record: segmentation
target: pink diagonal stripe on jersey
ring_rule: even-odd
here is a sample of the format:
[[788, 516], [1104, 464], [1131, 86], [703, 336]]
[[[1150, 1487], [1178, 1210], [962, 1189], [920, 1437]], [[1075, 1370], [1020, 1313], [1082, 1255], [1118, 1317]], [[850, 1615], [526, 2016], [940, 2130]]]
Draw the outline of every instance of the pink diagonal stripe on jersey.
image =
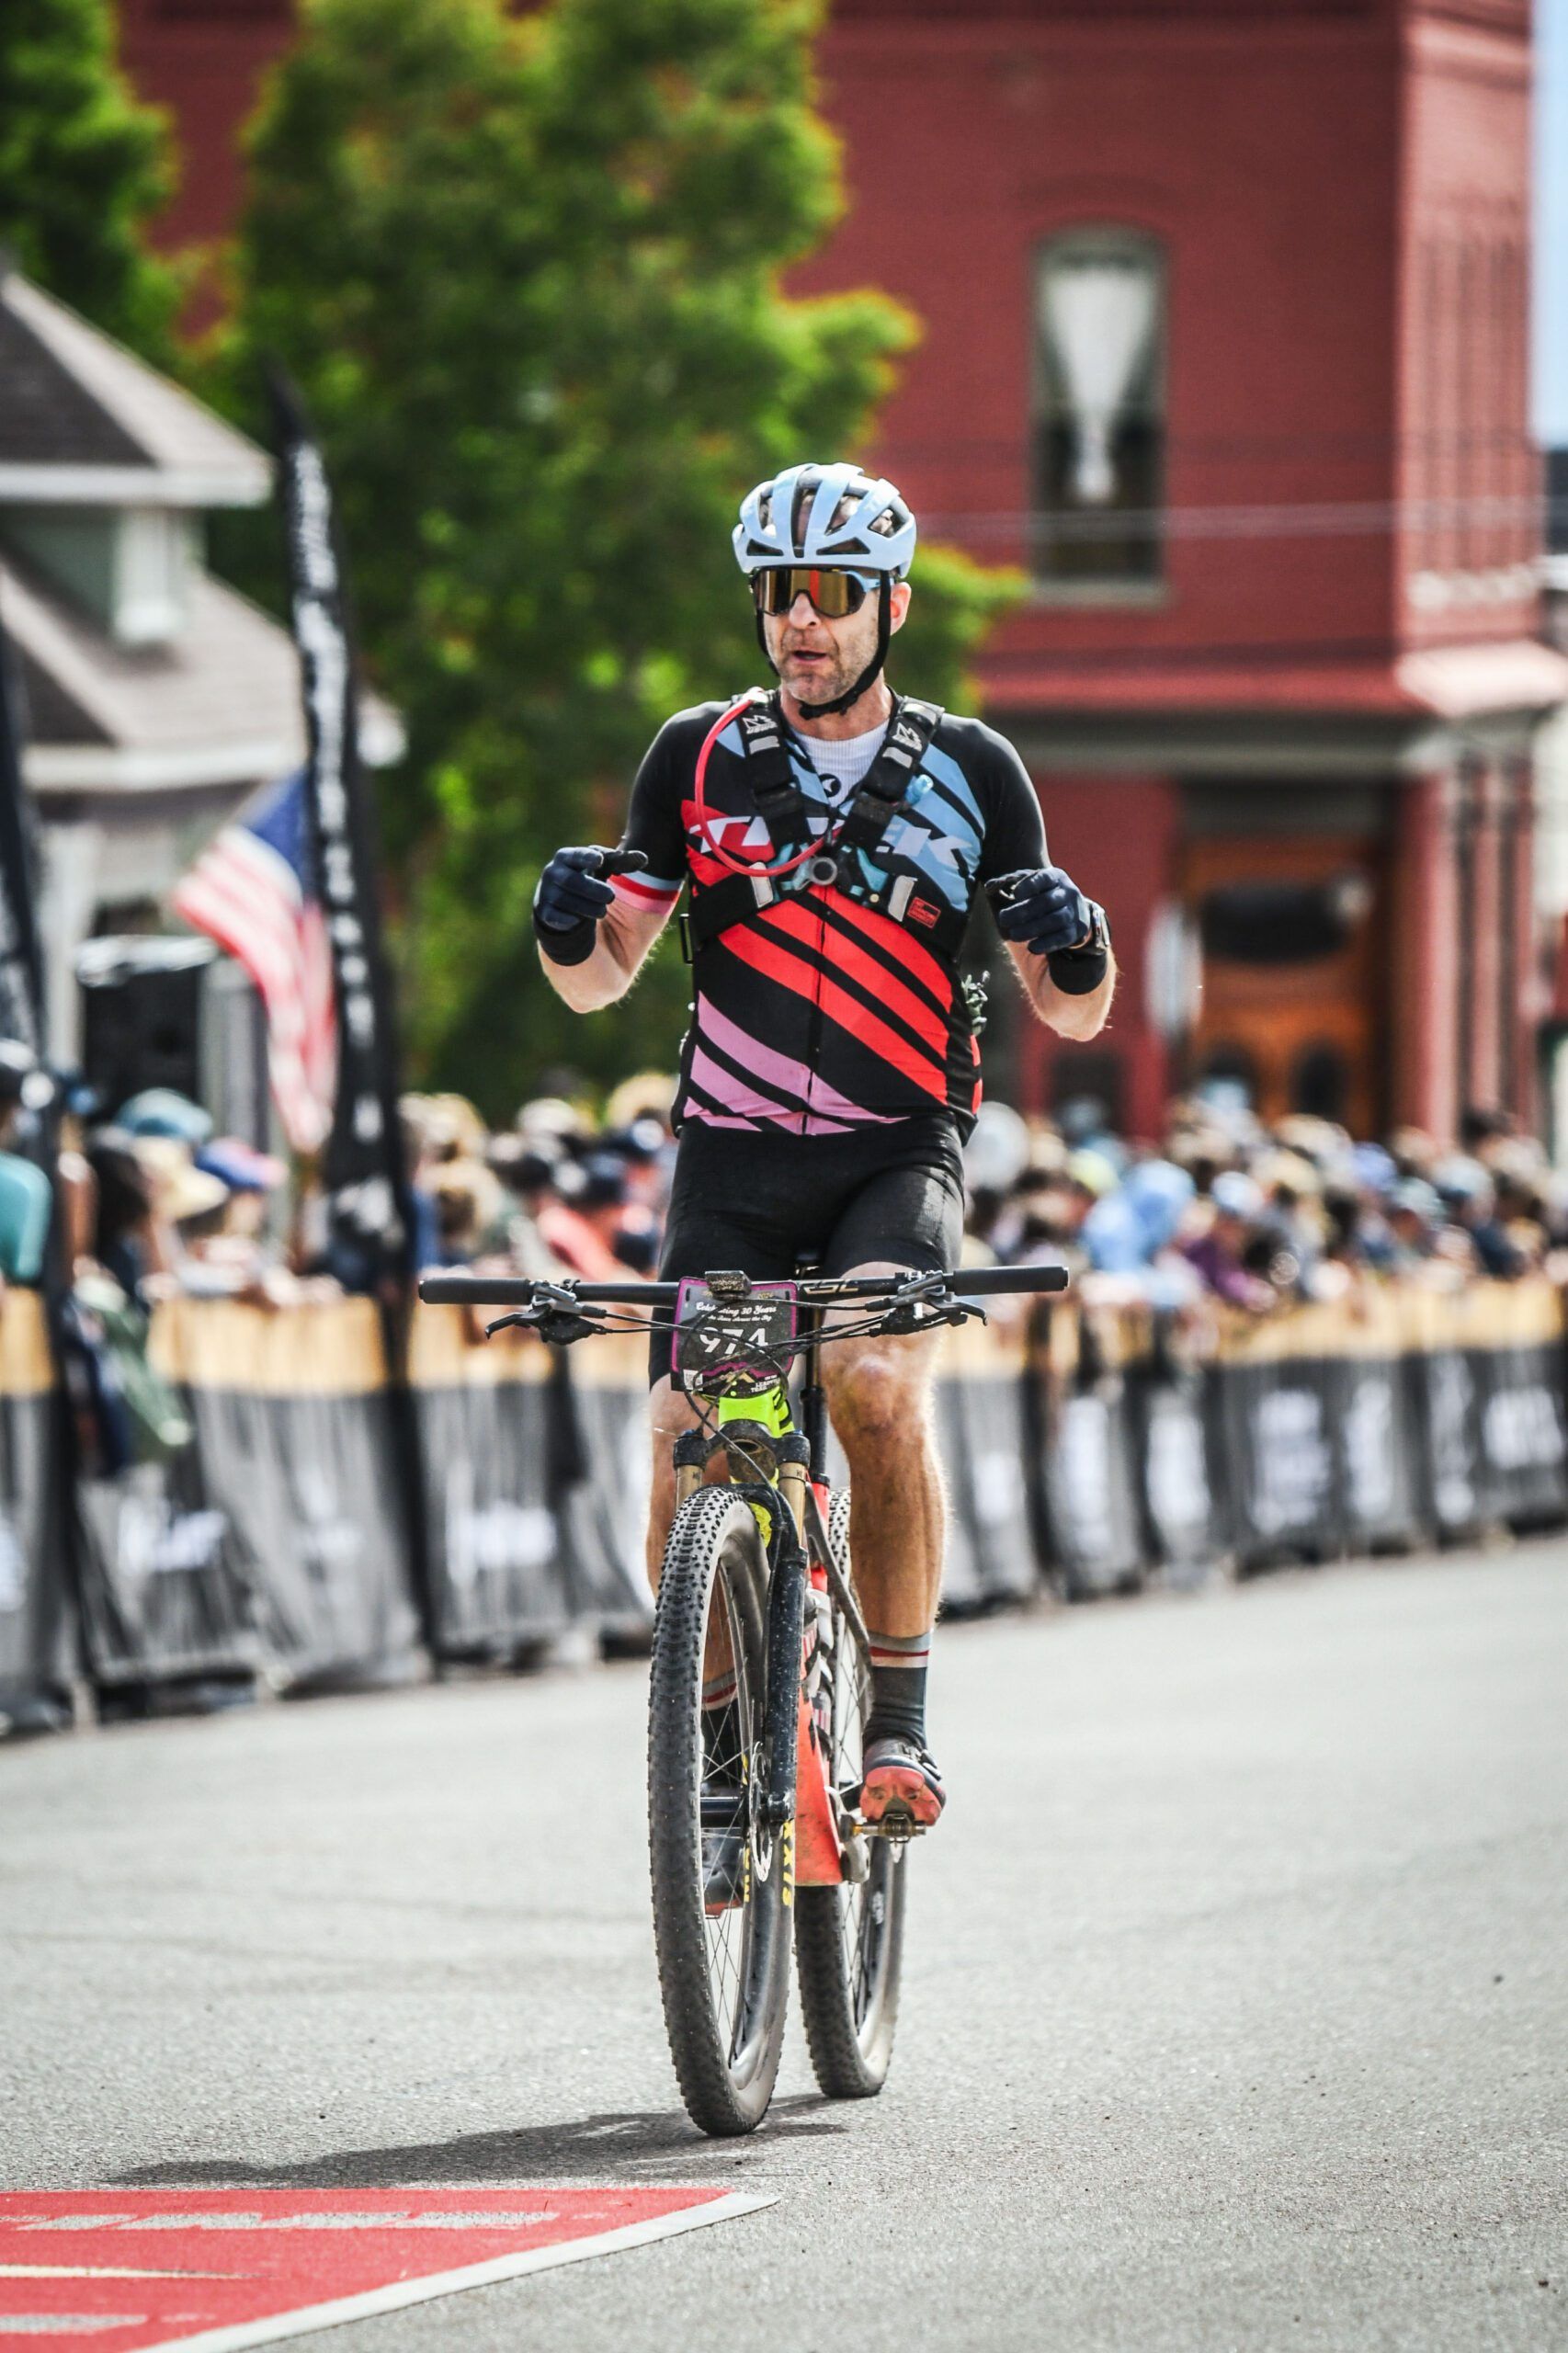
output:
[[855, 1105], [811, 1072], [808, 1066], [763, 1045], [712, 1006], [707, 998], [699, 996], [697, 1010], [698, 1025], [722, 1051], [826, 1115], [850, 1122], [889, 1123], [892, 1115], [880, 1114]]
[[817, 1117], [767, 1096], [730, 1074], [698, 1046], [691, 1056], [690, 1075], [705, 1093], [729, 1111], [744, 1116], [750, 1122], [760, 1121], [794, 1128], [804, 1133], [850, 1132], [849, 1126], [844, 1121]]

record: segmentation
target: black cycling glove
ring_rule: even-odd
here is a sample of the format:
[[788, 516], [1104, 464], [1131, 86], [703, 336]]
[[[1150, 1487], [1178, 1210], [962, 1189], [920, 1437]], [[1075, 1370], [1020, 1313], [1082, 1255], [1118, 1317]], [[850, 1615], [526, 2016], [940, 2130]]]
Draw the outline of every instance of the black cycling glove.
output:
[[1103, 909], [1081, 892], [1062, 869], [1019, 870], [987, 885], [1004, 938], [1026, 941], [1031, 953], [1047, 958], [1052, 982], [1066, 995], [1090, 994], [1101, 984], [1108, 966], [1108, 931]]
[[554, 963], [569, 967], [585, 961], [596, 946], [598, 924], [615, 897], [607, 876], [641, 870], [648, 862], [640, 851], [611, 851], [596, 846], [558, 849], [544, 869], [534, 894], [533, 915], [536, 937], [542, 954]]

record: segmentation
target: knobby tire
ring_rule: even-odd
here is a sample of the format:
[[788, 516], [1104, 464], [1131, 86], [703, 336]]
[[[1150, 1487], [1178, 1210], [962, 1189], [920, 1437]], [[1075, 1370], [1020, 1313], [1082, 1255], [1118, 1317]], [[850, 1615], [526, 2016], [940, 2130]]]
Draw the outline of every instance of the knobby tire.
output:
[[[724, 1486], [703, 1486], [680, 1507], [664, 1557], [652, 1649], [649, 1733], [650, 1857], [656, 1955], [667, 2034], [684, 2105], [699, 2130], [719, 2137], [754, 2131], [766, 2114], [777, 2078], [788, 2003], [791, 1910], [786, 1898], [784, 1840], [753, 1827], [747, 1840], [747, 1899], [714, 1918], [705, 1907], [701, 1798], [705, 1765], [702, 1693], [709, 1630], [716, 1611], [723, 1615], [737, 1671], [736, 1710], [754, 1769], [760, 1755], [766, 1688], [765, 1555], [756, 1518], [746, 1503]], [[715, 1968], [715, 1949], [725, 1955], [734, 1941], [733, 1965]]]

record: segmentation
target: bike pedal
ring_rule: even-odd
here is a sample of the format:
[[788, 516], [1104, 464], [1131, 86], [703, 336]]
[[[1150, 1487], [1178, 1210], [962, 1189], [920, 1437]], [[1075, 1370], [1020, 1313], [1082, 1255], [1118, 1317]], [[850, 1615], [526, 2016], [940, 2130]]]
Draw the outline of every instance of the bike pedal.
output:
[[915, 1823], [911, 1815], [897, 1809], [891, 1809], [879, 1823], [871, 1824], [857, 1819], [850, 1825], [853, 1836], [863, 1838], [882, 1837], [902, 1845], [913, 1838], [926, 1835], [927, 1825]]

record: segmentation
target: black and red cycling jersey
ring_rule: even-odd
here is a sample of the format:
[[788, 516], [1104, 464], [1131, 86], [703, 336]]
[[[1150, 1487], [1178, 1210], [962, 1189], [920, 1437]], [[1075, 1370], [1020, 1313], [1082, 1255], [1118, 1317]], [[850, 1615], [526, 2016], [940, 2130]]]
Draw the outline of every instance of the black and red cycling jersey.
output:
[[[675, 1119], [735, 1129], [829, 1135], [945, 1108], [967, 1132], [981, 1098], [979, 1058], [953, 945], [943, 948], [919, 920], [938, 906], [965, 915], [986, 880], [1046, 862], [1043, 824], [1033, 784], [1012, 745], [977, 720], [943, 716], [873, 861], [863, 852], [835, 848], [874, 892], [892, 869], [916, 875], [921, 894], [900, 921], [833, 886], [811, 883], [806, 864], [777, 878], [778, 898], [695, 950], [693, 1018], [684, 1044]], [[693, 795], [697, 754], [725, 705], [716, 702], [676, 715], [654, 740], [636, 777], [623, 847], [644, 853], [647, 871], [615, 881], [628, 905], [666, 914], [689, 882], [695, 905], [727, 875], [699, 830]], [[714, 745], [704, 783], [710, 831], [732, 857], [775, 859], [754, 795], [737, 725]], [[814, 768], [804, 739], [790, 734], [787, 746], [813, 836], [826, 836], [853, 789]], [[938, 926], [945, 939], [957, 928], [949, 918]]]

